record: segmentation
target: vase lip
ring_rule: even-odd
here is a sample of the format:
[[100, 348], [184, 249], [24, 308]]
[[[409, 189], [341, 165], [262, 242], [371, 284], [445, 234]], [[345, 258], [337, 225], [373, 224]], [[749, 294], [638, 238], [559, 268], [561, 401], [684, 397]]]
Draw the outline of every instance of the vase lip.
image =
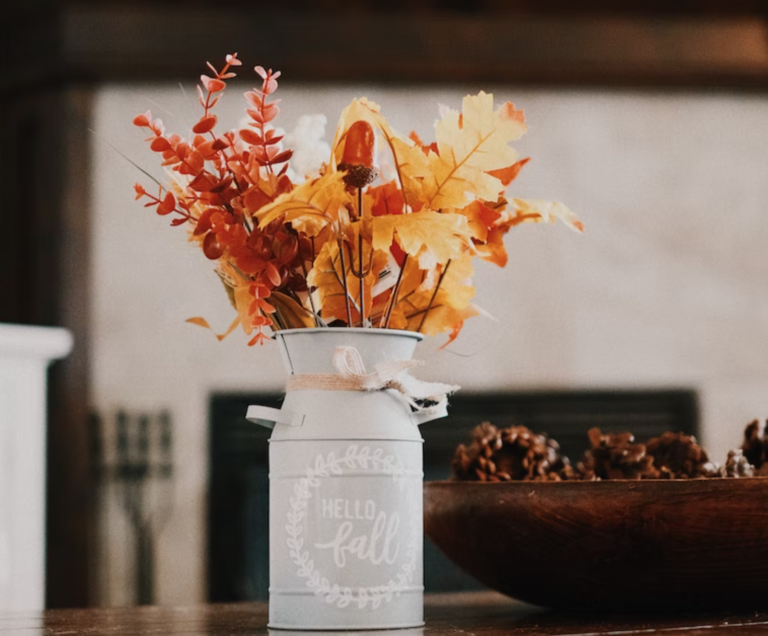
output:
[[362, 334], [366, 333], [389, 336], [405, 336], [420, 341], [424, 339], [424, 334], [417, 332], [406, 330], [383, 328], [343, 327], [314, 327], [310, 328], [295, 328], [279, 330], [274, 333], [276, 337], [281, 335], [296, 334], [329, 333], [349, 333]]

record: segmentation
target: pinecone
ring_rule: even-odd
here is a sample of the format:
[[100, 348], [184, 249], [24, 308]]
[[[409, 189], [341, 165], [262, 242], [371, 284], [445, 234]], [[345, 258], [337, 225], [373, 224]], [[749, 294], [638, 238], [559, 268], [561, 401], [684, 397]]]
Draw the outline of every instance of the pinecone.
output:
[[728, 452], [727, 460], [725, 466], [725, 476], [730, 478], [751, 477], [754, 475], [754, 468], [744, 455], [742, 449], [736, 449]]
[[496, 427], [488, 422], [484, 422], [472, 430], [472, 442], [468, 447], [461, 443], [456, 449], [452, 463], [452, 474], [455, 479], [468, 480], [477, 480], [488, 481], [482, 478], [487, 475], [486, 467], [488, 458], [493, 454], [497, 444], [502, 444]]
[[584, 476], [578, 469], [573, 467], [567, 457], [563, 457], [564, 465], [562, 469], [557, 474], [557, 478], [551, 480], [556, 481], [570, 481], [583, 480]]
[[645, 445], [636, 443], [632, 434], [628, 432], [603, 434], [599, 428], [594, 428], [587, 432], [591, 448], [585, 454], [578, 467], [585, 480], [617, 479], [632, 479], [653, 478], [657, 476], [657, 472], [653, 467], [653, 458], [647, 455]]
[[653, 458], [655, 470], [660, 474], [654, 478], [673, 479], [712, 478], [721, 476], [720, 467], [710, 461], [704, 449], [698, 445], [695, 437], [681, 433], [666, 432], [659, 437], [649, 440], [646, 446], [646, 453]]
[[765, 424], [756, 419], [746, 426], [744, 433], [744, 441], [741, 448], [744, 456], [753, 467], [758, 470], [766, 463], [766, 448], [768, 445], [768, 436], [766, 435]]
[[567, 479], [575, 474], [567, 459], [561, 455], [558, 443], [542, 435], [536, 435], [523, 425], [499, 429], [487, 421], [472, 430], [473, 442], [468, 446], [458, 445], [452, 464], [454, 479], [487, 481], [494, 482], [516, 480], [533, 480], [538, 481]]

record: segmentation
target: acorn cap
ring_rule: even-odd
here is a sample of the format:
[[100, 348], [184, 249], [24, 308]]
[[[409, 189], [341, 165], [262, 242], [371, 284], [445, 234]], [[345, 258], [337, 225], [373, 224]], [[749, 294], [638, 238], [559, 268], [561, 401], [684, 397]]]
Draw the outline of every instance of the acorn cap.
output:
[[357, 188], [361, 188], [373, 182], [378, 177], [378, 170], [372, 167], [359, 164], [351, 164], [342, 162], [337, 166], [338, 170], [347, 172], [343, 179], [346, 184]]

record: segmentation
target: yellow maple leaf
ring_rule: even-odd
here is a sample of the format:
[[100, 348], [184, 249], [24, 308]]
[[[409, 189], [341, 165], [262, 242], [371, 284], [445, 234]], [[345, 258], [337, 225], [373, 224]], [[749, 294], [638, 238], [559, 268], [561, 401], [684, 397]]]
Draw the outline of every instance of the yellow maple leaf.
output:
[[222, 341], [235, 329], [240, 322], [240, 318], [236, 317], [227, 330], [220, 334], [215, 331], [205, 318], [199, 317], [191, 317], [186, 320], [186, 322], [205, 328], [213, 332], [218, 341]]
[[536, 200], [513, 199], [509, 202], [502, 197], [496, 203], [491, 204], [475, 201], [458, 212], [467, 215], [473, 234], [474, 251], [482, 259], [503, 267], [507, 264], [508, 258], [503, 241], [504, 236], [514, 227], [526, 223], [554, 223], [558, 218], [576, 231], [583, 232], [583, 225], [572, 211], [562, 203]]
[[410, 140], [399, 137], [393, 137], [390, 145], [393, 155], [393, 159], [406, 202], [412, 210], [417, 211], [425, 207], [428, 202], [428, 198], [425, 194], [425, 180], [431, 175], [428, 155]]
[[273, 324], [273, 328], [283, 329], [302, 328], [311, 328], [317, 326], [310, 311], [297, 302], [292, 298], [282, 293], [273, 290], [269, 297], [269, 302], [278, 310], [271, 317], [274, 322], [279, 320], [279, 324]]
[[342, 281], [345, 274], [340, 262], [338, 242], [329, 239], [322, 247], [315, 258], [313, 265], [307, 277], [307, 283], [310, 288], [315, 288], [321, 315], [326, 322], [330, 322], [337, 318], [341, 320], [346, 320], [345, 300], [346, 296]]
[[489, 171], [491, 175], [501, 180], [502, 184], [505, 188], [511, 184], [511, 182], [515, 180], [523, 167], [530, 161], [530, 157], [528, 157], [517, 161], [513, 164], [505, 168], [502, 168]]
[[[363, 272], [364, 310], [365, 318], [371, 318], [374, 302], [372, 291], [388, 261], [387, 252], [374, 249], [369, 241], [363, 235], [362, 252], [360, 250], [359, 232], [364, 231], [364, 223], [354, 223], [348, 228], [343, 245], [344, 253], [343, 266], [339, 242], [330, 239], [323, 245], [315, 260], [307, 279], [308, 285], [315, 288], [321, 310], [322, 317], [327, 323], [337, 319], [357, 326], [360, 321], [361, 282], [356, 272]], [[348, 306], [350, 315], [346, 314]]]
[[[228, 335], [239, 324], [246, 335], [251, 335], [254, 329], [254, 314], [252, 308], [254, 297], [251, 291], [253, 281], [246, 276], [230, 262], [226, 260], [220, 260], [216, 272], [224, 285], [230, 301], [237, 313], [236, 317], [226, 333], [216, 336], [220, 341]], [[194, 324], [210, 328], [205, 320], [196, 318], [188, 320]], [[281, 327], [275, 321], [274, 315], [269, 313], [268, 317], [276, 329]]]
[[249, 335], [253, 329], [251, 317], [247, 314], [252, 298], [248, 292], [250, 281], [242, 276], [234, 266], [226, 260], [221, 260], [216, 271], [224, 286], [231, 304], [238, 314], [224, 333], [217, 333], [205, 318], [199, 317], [188, 318], [186, 322], [211, 330], [219, 341], [224, 340], [240, 324], [244, 332]]
[[584, 228], [583, 224], [573, 212], [560, 201], [526, 200], [514, 198], [510, 202], [511, 212], [503, 214], [497, 225], [501, 227], [513, 226], [525, 222], [539, 223], [543, 222], [553, 224], [559, 219], [572, 229], [578, 232], [583, 232]]
[[444, 268], [440, 287], [448, 292], [450, 298], [446, 299], [445, 304], [456, 309], [463, 309], [469, 306], [472, 298], [475, 296], [475, 289], [471, 283], [472, 278], [474, 271], [471, 254], [465, 254], [452, 260], [449, 267]]
[[413, 192], [424, 205], [433, 210], [464, 207], [469, 201], [469, 194], [484, 200], [495, 200], [504, 189], [503, 181], [488, 173], [506, 168], [515, 163], [518, 153], [507, 144], [517, 139], [527, 130], [521, 114], [509, 101], [494, 111], [492, 95], [481, 92], [477, 95], [464, 97], [461, 113], [449, 108], [436, 126], [437, 153], [431, 150], [426, 154], [409, 140], [397, 139], [392, 148], [401, 166], [403, 185]]
[[[435, 335], [447, 332], [451, 332], [462, 325], [466, 319], [479, 314], [479, 310], [474, 305], [470, 304], [466, 308], [460, 309], [453, 308], [443, 302], [445, 295], [443, 292], [438, 292], [434, 305], [427, 315], [426, 319], [420, 326], [420, 332], [429, 335]], [[415, 324], [415, 320], [412, 320], [408, 325]]]
[[472, 233], [472, 238], [480, 242], [486, 242], [488, 234], [500, 217], [501, 215], [499, 211], [480, 201], [476, 200], [456, 212], [467, 217], [469, 226]]
[[380, 216], [372, 219], [373, 233], [373, 247], [377, 250], [388, 250], [395, 237], [402, 250], [410, 256], [416, 256], [424, 252], [436, 263], [445, 263], [449, 260], [458, 256], [465, 250], [471, 239], [471, 231], [466, 217], [460, 214], [450, 213], [438, 213], [428, 209], [410, 214]]
[[254, 329], [253, 322], [253, 316], [250, 311], [254, 298], [250, 291], [250, 282], [245, 282], [234, 287], [234, 299], [240, 325], [246, 335], [251, 335]]
[[337, 172], [327, 174], [315, 179], [311, 179], [289, 192], [279, 196], [274, 202], [263, 207], [255, 214], [262, 229], [274, 220], [282, 217], [296, 229], [310, 237], [316, 236], [329, 224], [345, 224], [349, 221], [345, 205], [351, 204], [352, 198], [343, 181], [344, 173]]
[[489, 229], [484, 243], [475, 245], [475, 251], [481, 259], [491, 262], [501, 267], [505, 267], [508, 261], [508, 255], [502, 239], [508, 230], [497, 227]]
[[464, 254], [442, 268], [435, 282], [429, 282], [433, 277], [415, 265], [407, 266], [390, 323], [391, 328], [419, 331], [429, 335], [457, 330], [466, 318], [476, 315], [480, 312], [471, 302], [475, 294], [475, 290], [470, 281], [473, 271], [470, 254]]
[[506, 167], [514, 163], [519, 155], [508, 143], [520, 138], [527, 129], [519, 114], [508, 101], [494, 112], [492, 95], [481, 92], [477, 95], [464, 97], [462, 105], [462, 113], [449, 109], [436, 126], [436, 140], [439, 154], [429, 153], [429, 164], [432, 177], [425, 181], [425, 193], [430, 208], [463, 207], [468, 201], [468, 192], [483, 200], [495, 200], [504, 187], [501, 181], [487, 172]]
[[378, 128], [391, 153], [393, 163], [406, 205], [410, 207], [412, 211], [417, 211], [422, 208], [424, 203], [423, 188], [423, 176], [429, 173], [428, 156], [410, 139], [393, 130], [384, 117], [377, 111], [371, 111], [370, 116], [372, 121]]

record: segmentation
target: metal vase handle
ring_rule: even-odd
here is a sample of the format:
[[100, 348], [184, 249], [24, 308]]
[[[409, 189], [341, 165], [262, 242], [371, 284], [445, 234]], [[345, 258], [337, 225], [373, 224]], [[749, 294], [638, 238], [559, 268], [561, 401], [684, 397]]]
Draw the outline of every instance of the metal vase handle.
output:
[[415, 424], [419, 426], [428, 422], [448, 416], [446, 405], [442, 405], [436, 408], [423, 410], [424, 411], [417, 411], [411, 414], [412, 419]]
[[273, 429], [276, 424], [283, 424], [291, 426], [302, 426], [304, 422], [304, 414], [258, 405], [252, 405], [248, 407], [246, 418], [247, 420], [270, 429]]

